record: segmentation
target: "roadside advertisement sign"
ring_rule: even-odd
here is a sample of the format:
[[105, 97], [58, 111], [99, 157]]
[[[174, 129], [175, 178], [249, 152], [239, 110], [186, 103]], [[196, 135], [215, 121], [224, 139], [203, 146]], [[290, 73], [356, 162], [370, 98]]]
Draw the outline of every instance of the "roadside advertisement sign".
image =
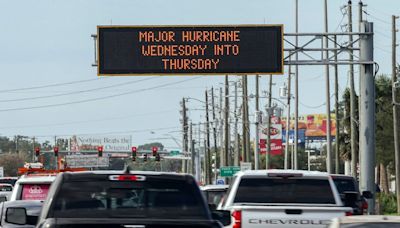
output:
[[70, 151], [76, 152], [85, 151], [97, 151], [98, 146], [103, 146], [104, 151], [109, 152], [126, 152], [131, 150], [131, 137], [128, 135], [122, 135], [114, 136], [110, 135], [82, 136], [72, 136], [70, 146]]
[[[282, 124], [274, 123], [275, 124], [271, 124], [270, 134], [271, 144], [271, 155], [281, 155], [282, 153]], [[260, 142], [259, 140], [260, 152], [261, 154], [265, 154], [267, 152], [268, 124], [264, 123], [260, 125], [259, 130], [259, 136]]]
[[[282, 140], [280, 139], [271, 139], [271, 155], [282, 155], [283, 148], [282, 145]], [[260, 139], [260, 154], [266, 154], [267, 150], [267, 140], [265, 139]]]
[[[304, 129], [299, 129], [298, 134], [298, 143], [301, 143], [299, 144], [305, 143], [305, 134], [306, 130]], [[289, 130], [289, 143], [293, 143], [294, 137], [294, 130]], [[285, 128], [282, 132], [283, 137], [282, 138], [282, 143], [285, 144], [286, 144], [286, 132]]]
[[[273, 139], [282, 139], [282, 124], [271, 124], [270, 134], [270, 138]], [[268, 124], [266, 123], [264, 123], [259, 125], [259, 138], [262, 139], [267, 139], [268, 137]]]
[[[299, 116], [298, 121], [298, 128], [301, 129], [305, 130], [305, 136], [308, 137], [326, 137], [327, 119], [327, 115], [325, 114], [306, 114], [308, 115], [303, 115]], [[331, 113], [331, 135], [335, 137], [336, 128], [335, 115]], [[286, 129], [286, 124], [287, 120], [284, 116], [282, 119], [283, 128]], [[291, 118], [290, 129], [294, 129], [294, 118]]]
[[68, 155], [65, 157], [66, 161], [66, 166], [69, 168], [83, 168], [102, 167], [108, 167], [109, 165], [109, 158], [104, 156], [105, 157], [99, 157], [96, 155]]
[[23, 184], [22, 195], [22, 200], [45, 200], [47, 196], [50, 186], [50, 184], [25, 184], [24, 186]]

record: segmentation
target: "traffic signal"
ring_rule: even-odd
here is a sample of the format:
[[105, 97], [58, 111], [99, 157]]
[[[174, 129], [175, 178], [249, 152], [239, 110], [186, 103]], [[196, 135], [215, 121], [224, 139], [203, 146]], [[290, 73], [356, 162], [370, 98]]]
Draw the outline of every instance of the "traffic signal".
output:
[[137, 147], [133, 146], [131, 149], [132, 151], [132, 158], [137, 156]]
[[158, 147], [152, 147], [152, 155], [155, 156], [157, 155]]
[[53, 149], [54, 153], [55, 156], [58, 157], [59, 147], [55, 146]]
[[160, 154], [156, 154], [155, 159], [156, 162], [159, 162], [160, 160]]
[[102, 157], [103, 155], [103, 146], [98, 146], [97, 151], [98, 149], [98, 157]]
[[40, 147], [36, 147], [35, 150], [35, 154], [37, 158], [40, 154]]
[[146, 162], [147, 162], [147, 154], [144, 154], [143, 157], [143, 161]]

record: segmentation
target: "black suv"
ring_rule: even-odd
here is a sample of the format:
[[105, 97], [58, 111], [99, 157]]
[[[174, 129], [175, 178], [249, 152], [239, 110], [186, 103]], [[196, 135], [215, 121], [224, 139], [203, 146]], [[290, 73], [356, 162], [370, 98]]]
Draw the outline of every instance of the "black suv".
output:
[[372, 196], [371, 192], [367, 191], [365, 191], [361, 194], [360, 192], [358, 183], [354, 177], [345, 175], [331, 175], [332, 178], [340, 195], [343, 198], [346, 192], [352, 192], [357, 195], [354, 205], [350, 205], [353, 207], [353, 215], [362, 215], [368, 208], [368, 204], [366, 200], [367, 198], [371, 198]]
[[133, 172], [128, 171], [103, 171], [73, 172], [60, 173], [52, 185], [40, 216], [38, 226], [47, 228], [56, 227], [138, 227], [136, 226], [149, 228], [156, 227], [220, 227], [224, 224], [230, 224], [230, 213], [223, 211], [210, 211], [194, 178], [188, 175], [152, 172]]

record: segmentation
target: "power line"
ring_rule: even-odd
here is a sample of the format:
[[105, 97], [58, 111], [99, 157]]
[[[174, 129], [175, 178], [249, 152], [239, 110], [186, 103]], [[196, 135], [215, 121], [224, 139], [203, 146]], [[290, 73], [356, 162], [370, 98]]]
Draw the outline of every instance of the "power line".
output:
[[106, 78], [100, 78], [99, 76], [99, 78], [83, 80], [73, 81], [63, 83], [59, 83], [44, 85], [40, 86], [26, 87], [11, 89], [4, 90], [0, 90], [0, 93], [12, 92], [19, 91], [29, 90], [45, 88], [52, 87], [68, 85], [76, 84], [80, 83], [84, 83], [93, 81], [102, 80]]
[[33, 128], [46, 127], [61, 126], [78, 124], [82, 124], [94, 122], [100, 122], [112, 120], [119, 120], [124, 119], [141, 116], [147, 116], [152, 115], [163, 114], [169, 112], [176, 111], [175, 109], [171, 109], [169, 110], [165, 110], [156, 112], [144, 113], [132, 115], [118, 117], [110, 118], [106, 118], [93, 120], [79, 121], [75, 121], [59, 123], [48, 124], [44, 124], [24, 125], [20, 126], [4, 127], [0, 127], [0, 129], [13, 129], [18, 128], [16, 129], [25, 128]]
[[134, 90], [122, 93], [106, 96], [96, 98], [88, 99], [77, 101], [61, 103], [36, 106], [24, 107], [18, 108], [0, 109], [0, 112], [16, 111], [37, 109], [55, 107], [62, 106], [74, 104], [85, 103], [95, 101], [112, 98], [126, 95], [141, 92], [152, 90], [164, 87], [171, 85], [181, 84], [182, 83], [200, 78], [200, 76], [196, 77], [195, 77], [177, 82], [173, 82], [147, 88]]
[[82, 90], [64, 93], [57, 94], [51, 95], [40, 96], [34, 97], [30, 97], [14, 99], [10, 99], [0, 100], [0, 102], [13, 102], [22, 101], [33, 100], [51, 98], [64, 96], [71, 95], [75, 95], [77, 94], [90, 92], [97, 91], [105, 89], [113, 88], [122, 86], [126, 85], [135, 84], [140, 82], [154, 79], [159, 77], [154, 76], [154, 77], [147, 78], [133, 81], [120, 83], [108, 86], [100, 87], [86, 90]]

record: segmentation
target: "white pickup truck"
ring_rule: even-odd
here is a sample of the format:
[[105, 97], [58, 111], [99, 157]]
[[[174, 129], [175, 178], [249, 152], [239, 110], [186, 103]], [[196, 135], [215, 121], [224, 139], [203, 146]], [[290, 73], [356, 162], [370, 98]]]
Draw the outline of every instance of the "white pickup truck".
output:
[[[236, 174], [224, 200], [219, 209], [231, 211], [232, 217], [232, 223], [229, 227], [237, 228], [276, 227], [326, 227], [333, 218], [351, 215], [352, 207], [345, 207], [331, 178], [328, 173], [292, 170], [248, 170], [250, 171], [240, 172]], [[351, 201], [353, 196], [350, 194], [346, 197], [346, 201]]]

